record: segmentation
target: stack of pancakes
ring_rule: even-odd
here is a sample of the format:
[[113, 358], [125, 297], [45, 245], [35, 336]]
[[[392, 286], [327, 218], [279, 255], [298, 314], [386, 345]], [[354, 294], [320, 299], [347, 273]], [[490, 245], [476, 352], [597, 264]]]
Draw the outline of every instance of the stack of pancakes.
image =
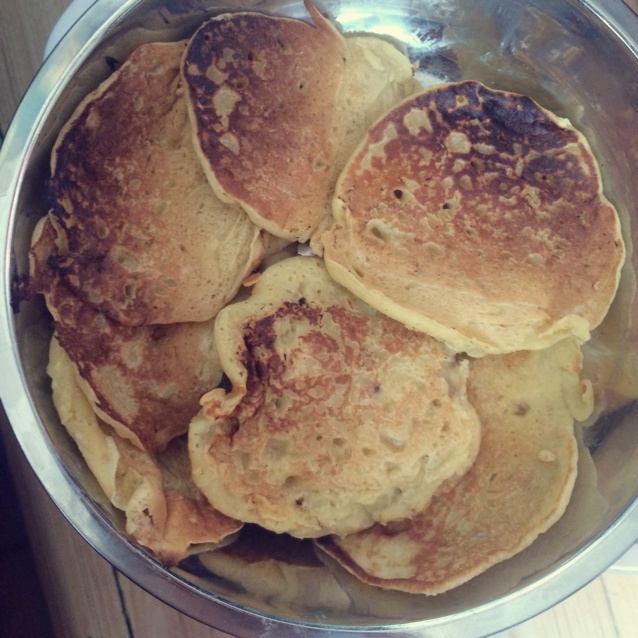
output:
[[309, 538], [361, 580], [384, 587], [429, 594], [448, 590], [522, 550], [563, 515], [575, 481], [577, 453], [574, 425], [593, 411], [592, 385], [581, 378], [581, 345], [602, 321], [615, 294], [625, 253], [618, 218], [602, 191], [598, 166], [582, 134], [526, 97], [466, 82], [423, 89], [414, 79], [411, 61], [388, 41], [367, 35], [345, 36], [309, 3], [309, 22], [246, 11], [220, 15], [203, 24], [187, 42], [143, 44], [80, 106], [60, 133], [51, 157], [50, 212], [37, 226], [31, 249], [31, 291], [43, 294], [55, 324], [49, 369], [58, 414], [112, 503], [125, 512], [127, 533], [167, 563], [232, 540], [246, 522], [278, 534]]

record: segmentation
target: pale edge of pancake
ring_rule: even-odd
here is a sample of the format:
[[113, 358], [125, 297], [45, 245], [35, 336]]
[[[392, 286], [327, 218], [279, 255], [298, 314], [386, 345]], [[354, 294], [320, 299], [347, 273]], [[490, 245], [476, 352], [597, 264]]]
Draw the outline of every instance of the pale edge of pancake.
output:
[[[473, 357], [480, 357], [492, 354], [503, 354], [503, 349], [497, 345], [485, 343], [473, 338], [469, 338], [453, 328], [440, 323], [415, 310], [407, 308], [396, 302], [380, 291], [370, 289], [361, 282], [351, 269], [333, 260], [324, 251], [324, 258], [327, 270], [334, 279], [364, 301], [384, 314], [400, 322], [410, 329], [429, 334], [445, 343], [457, 352], [464, 352]], [[550, 346], [566, 337], [575, 336], [581, 343], [590, 339], [589, 323], [580, 316], [571, 314], [562, 318], [538, 336], [528, 340], [521, 340], [511, 350], [540, 350]], [[445, 298], [445, 289], [441, 289], [441, 299]]]
[[421, 596], [369, 585], [358, 578], [344, 568], [332, 557], [318, 548], [317, 555], [347, 593], [351, 600], [350, 614], [383, 619], [386, 624], [388, 617], [402, 623], [411, 618], [421, 619], [424, 601], [433, 615], [445, 616], [458, 610], [458, 601], [463, 600], [467, 608], [480, 606], [512, 593], [536, 581], [539, 574], [544, 574], [555, 565], [563, 564], [566, 554], [575, 551], [597, 536], [604, 525], [604, 519], [610, 505], [598, 489], [596, 468], [590, 453], [583, 443], [582, 426], [576, 425], [576, 435], [579, 449], [576, 482], [568, 505], [563, 515], [548, 531], [540, 535], [530, 546], [514, 556], [495, 565], [461, 585], [437, 596], [428, 596], [426, 601]]

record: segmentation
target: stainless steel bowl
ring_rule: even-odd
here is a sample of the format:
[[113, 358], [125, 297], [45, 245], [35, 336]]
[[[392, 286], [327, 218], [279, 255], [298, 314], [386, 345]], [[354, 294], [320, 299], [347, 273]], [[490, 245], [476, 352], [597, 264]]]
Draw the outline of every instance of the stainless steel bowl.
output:
[[474, 0], [325, 1], [321, 5], [348, 31], [372, 31], [397, 40], [418, 60], [423, 81], [474, 78], [497, 88], [526, 92], [585, 131], [600, 162], [606, 193], [619, 210], [631, 256], [623, 274], [623, 294], [615, 304], [597, 347], [617, 352], [614, 357], [603, 351], [609, 385], [606, 408], [586, 432], [599, 483], [583, 483], [565, 518], [526, 551], [458, 589], [434, 598], [380, 591], [363, 586], [351, 590], [354, 601], [348, 609], [271, 602], [260, 593], [234, 587], [211, 574], [180, 569], [168, 570], [124, 537], [121, 517], [105, 500], [53, 410], [45, 368], [50, 326], [42, 302], [35, 299], [16, 307], [13, 291], [27, 271], [27, 254], [32, 228], [46, 209], [44, 189], [50, 151], [58, 130], [84, 95], [110, 74], [112, 60], [122, 60], [141, 41], [183, 38], [208, 16], [225, 10], [254, 9], [298, 17], [306, 16], [302, 2], [278, 0], [98, 0], [67, 34], [42, 67], [15, 116], [0, 156], [0, 232], [3, 250], [0, 321], [1, 399], [15, 433], [32, 467], [60, 510], [96, 550], [129, 578], [165, 602], [204, 623], [240, 636], [344, 634], [443, 637], [488, 635], [514, 625], [556, 604], [605, 570], [638, 539], [638, 355], [638, 327], [632, 322], [638, 311], [634, 297], [635, 261], [632, 250], [638, 225], [638, 126], [638, 19], [621, 0]]

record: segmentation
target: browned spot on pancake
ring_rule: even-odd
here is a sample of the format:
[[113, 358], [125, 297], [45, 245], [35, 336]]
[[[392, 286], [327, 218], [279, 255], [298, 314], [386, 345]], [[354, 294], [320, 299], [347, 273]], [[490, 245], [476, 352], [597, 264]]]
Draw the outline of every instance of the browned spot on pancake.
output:
[[[349, 386], [353, 381], [351, 370], [359, 370], [365, 362], [361, 360], [365, 353], [358, 344], [368, 336], [368, 325], [364, 318], [347, 314], [341, 307], [321, 308], [313, 307], [303, 303], [287, 303], [273, 314], [257, 321], [247, 327], [245, 334], [244, 364], [248, 372], [246, 398], [234, 416], [241, 422], [246, 415], [245, 410], [252, 414], [262, 409], [287, 403], [296, 408], [283, 410], [276, 418], [269, 420], [269, 426], [285, 433], [298, 419], [299, 411], [312, 408], [317, 401], [333, 396], [339, 392], [338, 386]], [[304, 376], [286, 375], [292, 364], [278, 352], [275, 345], [282, 332], [281, 322], [306, 324], [310, 330], [301, 338], [302, 349], [320, 364], [321, 373], [310, 379]], [[330, 419], [339, 418], [342, 407], [337, 404], [331, 409], [324, 404], [323, 418]], [[323, 330], [323, 321], [330, 321], [339, 331], [332, 335]]]
[[256, 218], [263, 218], [266, 229], [276, 233], [278, 227], [285, 237], [307, 239], [326, 211], [329, 186], [332, 176], [327, 169], [333, 162], [336, 150], [331, 130], [337, 91], [343, 75], [345, 48], [342, 36], [316, 10], [311, 9], [314, 25], [298, 20], [255, 13], [228, 14], [211, 20], [198, 30], [190, 42], [183, 67], [199, 144], [214, 183], [226, 197], [239, 201]]

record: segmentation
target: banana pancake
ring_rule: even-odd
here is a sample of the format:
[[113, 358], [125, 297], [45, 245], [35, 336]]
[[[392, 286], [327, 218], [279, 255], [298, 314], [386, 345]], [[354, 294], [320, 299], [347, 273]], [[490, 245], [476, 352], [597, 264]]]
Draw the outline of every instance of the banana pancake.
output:
[[224, 200], [241, 204], [256, 224], [276, 235], [292, 240], [307, 241], [323, 218], [330, 215], [330, 201], [337, 176], [349, 154], [360, 140], [367, 127], [390, 106], [415, 90], [410, 61], [389, 43], [377, 38], [346, 38], [310, 3], [306, 3], [313, 23], [296, 19], [249, 12], [230, 13], [215, 17], [200, 28], [191, 39], [184, 57], [182, 72], [187, 87], [196, 148], [215, 192]]
[[232, 389], [215, 389], [202, 397], [202, 412], [190, 423], [189, 442], [194, 481], [216, 509], [242, 521], [256, 523], [269, 530], [301, 537], [315, 537], [332, 532], [342, 534], [370, 526], [374, 521], [386, 522], [414, 515], [426, 506], [432, 494], [442, 482], [466, 471], [476, 456], [480, 438], [479, 421], [465, 394], [467, 361], [459, 360], [445, 346], [424, 334], [411, 331], [361, 302], [329, 277], [321, 260], [315, 257], [293, 257], [270, 266], [256, 283], [248, 300], [227, 306], [216, 318], [215, 337], [219, 358]]
[[459, 585], [496, 564], [520, 552], [561, 517], [570, 498], [577, 471], [577, 442], [574, 432], [574, 420], [585, 420], [593, 410], [593, 394], [591, 384], [580, 379], [582, 356], [574, 339], [566, 339], [545, 350], [520, 352], [497, 356], [488, 356], [470, 362], [468, 395], [479, 416], [482, 428], [481, 446], [475, 463], [459, 481], [435, 494], [428, 508], [411, 520], [385, 526], [378, 525], [357, 534], [341, 538], [334, 536], [317, 540], [318, 545], [361, 580], [378, 586], [425, 594], [438, 594]]
[[99, 417], [113, 427], [118, 435], [129, 440], [138, 447], [147, 450], [163, 449], [171, 440], [187, 431], [189, 422], [198, 411], [200, 396], [221, 381], [222, 372], [213, 341], [214, 319], [203, 322], [145, 326], [126, 326], [110, 319], [79, 298], [64, 282], [55, 266], [57, 237], [52, 219], [45, 216], [37, 225], [30, 254], [31, 264], [30, 282], [31, 292], [44, 294], [47, 306], [53, 317], [57, 338], [76, 369], [76, 380]]
[[414, 329], [425, 331], [460, 351], [476, 356], [545, 347], [571, 334], [585, 341], [607, 312], [616, 290], [625, 253], [617, 213], [603, 195], [599, 170], [585, 138], [565, 120], [553, 115], [525, 96], [488, 89], [475, 81], [437, 86], [403, 101], [373, 126], [339, 178], [333, 205], [334, 225], [322, 237], [327, 268], [334, 278], [368, 303]]
[[207, 550], [226, 542], [241, 528], [242, 524], [215, 511], [192, 483], [186, 441], [177, 439], [162, 454], [155, 456], [141, 450], [116, 434], [108, 425], [100, 422], [77, 384], [74, 366], [54, 336], [51, 341], [49, 366], [47, 370], [52, 380], [53, 400], [63, 425], [76, 442], [83, 457], [110, 502], [125, 513], [127, 533], [166, 564], [173, 565], [190, 553]]
[[57, 139], [51, 162], [52, 176], [49, 187], [53, 211], [64, 234], [65, 253], [59, 264], [64, 280], [85, 302], [127, 326], [208, 320], [233, 297], [243, 279], [263, 255], [260, 232], [240, 207], [221, 202], [212, 191], [193, 148], [189, 119], [180, 84], [179, 64], [186, 42], [145, 44], [139, 47], [115, 73], [81, 103]]

